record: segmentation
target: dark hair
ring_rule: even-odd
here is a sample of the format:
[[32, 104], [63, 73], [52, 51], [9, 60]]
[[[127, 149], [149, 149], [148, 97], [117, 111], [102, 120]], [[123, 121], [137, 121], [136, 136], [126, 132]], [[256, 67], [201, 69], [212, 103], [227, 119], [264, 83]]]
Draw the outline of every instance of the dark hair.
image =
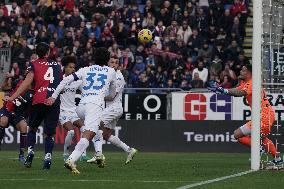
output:
[[248, 70], [252, 73], [252, 64], [249, 63], [244, 65], [247, 69]]
[[103, 47], [100, 47], [96, 49], [94, 55], [95, 64], [102, 66], [107, 65], [108, 62], [110, 58], [110, 53], [107, 49]]
[[75, 56], [67, 55], [69, 56], [64, 56], [61, 61], [62, 65], [62, 66], [66, 67], [69, 63], [75, 63], [73, 64], [77, 65], [77, 58]]
[[45, 43], [41, 42], [42, 43], [38, 43], [36, 46], [36, 53], [39, 58], [44, 58], [44, 56], [46, 56], [48, 54], [49, 50], [49, 45]]

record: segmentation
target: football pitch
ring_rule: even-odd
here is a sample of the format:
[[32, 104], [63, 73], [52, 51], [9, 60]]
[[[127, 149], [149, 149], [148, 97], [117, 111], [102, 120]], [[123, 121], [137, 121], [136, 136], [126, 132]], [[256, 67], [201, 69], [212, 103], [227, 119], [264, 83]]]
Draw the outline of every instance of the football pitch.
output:
[[[248, 171], [250, 167], [249, 154], [200, 153], [149, 153], [139, 152], [130, 164], [124, 165], [126, 154], [122, 153], [109, 152], [105, 152], [106, 160], [106, 168], [99, 168], [94, 164], [88, 164], [85, 162], [78, 162], [77, 166], [81, 174], [79, 175], [73, 175], [63, 167], [62, 152], [55, 152], [53, 156], [52, 168], [49, 172], [41, 170], [43, 153], [41, 152], [36, 152], [32, 168], [28, 169], [23, 166], [16, 158], [18, 152], [4, 151], [0, 151], [0, 189], [17, 189], [32, 188], [43, 189], [69, 189], [74, 188], [78, 189], [83, 188], [120, 189], [174, 189], [180, 187], [184, 189], [189, 188], [208, 188], [212, 189], [233, 188], [243, 188], [250, 189], [265, 188], [272, 189], [283, 188], [284, 184], [284, 172], [280, 171], [262, 171], [245, 174], [240, 176], [236, 174]], [[234, 175], [230, 178], [224, 177]], [[223, 180], [217, 178], [227, 178]], [[214, 183], [210, 183], [213, 179]]]

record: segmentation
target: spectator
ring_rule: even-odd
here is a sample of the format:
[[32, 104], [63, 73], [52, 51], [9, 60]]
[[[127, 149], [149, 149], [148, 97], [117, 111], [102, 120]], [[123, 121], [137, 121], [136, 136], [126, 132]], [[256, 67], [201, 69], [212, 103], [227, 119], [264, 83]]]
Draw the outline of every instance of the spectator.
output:
[[94, 33], [97, 40], [99, 40], [101, 36], [101, 28], [97, 25], [97, 21], [94, 20], [93, 22], [92, 20], [92, 24], [90, 29], [89, 30], [89, 34], [92, 33]]
[[19, 78], [20, 74], [20, 69], [18, 65], [18, 62], [17, 64], [16, 62], [12, 64], [12, 68], [11, 68], [10, 72], [6, 73], [6, 77], [11, 78], [14, 80]]
[[80, 13], [78, 8], [75, 8], [73, 12], [73, 14], [68, 21], [68, 27], [77, 28], [79, 28], [81, 21], [82, 23], [82, 18], [80, 17]]
[[191, 87], [194, 88], [204, 88], [204, 83], [202, 79], [200, 79], [199, 74], [200, 73], [196, 72], [192, 75], [194, 76], [192, 81], [191, 82]]
[[188, 21], [184, 21], [183, 20], [182, 25], [179, 29], [177, 33], [178, 37], [178, 38], [183, 40], [184, 44], [187, 44], [188, 42], [189, 37], [192, 35], [192, 31], [190, 27], [187, 22]]
[[142, 26], [144, 28], [154, 28], [155, 26], [155, 18], [152, 14], [151, 12], [148, 12], [146, 17], [143, 19]]
[[228, 75], [224, 75], [223, 82], [219, 85], [222, 87], [226, 89], [228, 89], [232, 88], [233, 84], [230, 77]]
[[143, 61], [143, 58], [139, 56], [136, 57], [136, 62], [133, 67], [132, 72], [138, 75], [139, 75], [143, 72], [145, 71], [146, 67]]
[[96, 7], [94, 1], [95, 0], [89, 0], [87, 6], [85, 6], [84, 10], [83, 8], [83, 13], [85, 17], [87, 20], [87, 21], [91, 21], [93, 13], [96, 11]]
[[182, 80], [180, 87], [182, 90], [189, 91], [191, 89], [189, 85], [187, 80]]
[[145, 72], [144, 72], [139, 75], [139, 79], [136, 85], [134, 85], [134, 87], [141, 88], [145, 88], [149, 87], [149, 79]]
[[219, 28], [223, 28], [226, 33], [230, 33], [231, 31], [233, 20], [233, 16], [231, 14], [229, 9], [226, 9], [223, 16], [219, 17], [218, 22], [217, 20], [217, 25]]
[[0, 2], [0, 10], [4, 11], [3, 12], [3, 16], [8, 17], [9, 13], [8, 15], [8, 10], [4, 3], [2, 2]]
[[28, 33], [28, 28], [26, 24], [24, 23], [24, 19], [21, 17], [20, 16], [17, 20], [17, 24], [13, 27], [13, 31], [18, 31], [20, 35], [21, 36], [26, 37]]
[[235, 72], [231, 69], [229, 64], [226, 64], [225, 67], [225, 69], [221, 72], [220, 77], [221, 80], [224, 80], [224, 77], [227, 76], [229, 77], [229, 80], [236, 81], [237, 78]]
[[55, 46], [55, 42], [54, 41], [50, 41], [50, 46], [49, 44], [50, 48], [49, 59], [56, 60], [57, 59], [59, 55], [58, 54], [58, 50]]
[[204, 82], [202, 83], [206, 83], [208, 78], [208, 69], [205, 67], [204, 62], [202, 58], [199, 58], [198, 61], [197, 68], [195, 68], [192, 73], [192, 74], [194, 77], [195, 79], [195, 73], [198, 73], [198, 78], [199, 78]]
[[156, 14], [156, 11], [152, 4], [151, 0], [147, 0], [146, 3], [145, 7], [144, 8], [144, 14], [147, 14], [148, 12], [151, 13], [155, 18]]
[[108, 48], [109, 53], [110, 51], [111, 57], [117, 57], [118, 59], [121, 58], [122, 54], [121, 50], [118, 48], [118, 44], [115, 42], [114, 42], [111, 47]]
[[38, 29], [36, 25], [36, 22], [35, 21], [31, 21], [29, 28], [28, 27], [27, 41], [29, 45], [35, 45], [36, 41], [36, 39], [39, 33]]
[[204, 63], [208, 65], [212, 64], [211, 63], [211, 59], [213, 55], [213, 51], [211, 47], [210, 48], [209, 44], [207, 40], [205, 40], [202, 45], [202, 47], [203, 48], [199, 49], [198, 53], [198, 57], [200, 57], [204, 59]]

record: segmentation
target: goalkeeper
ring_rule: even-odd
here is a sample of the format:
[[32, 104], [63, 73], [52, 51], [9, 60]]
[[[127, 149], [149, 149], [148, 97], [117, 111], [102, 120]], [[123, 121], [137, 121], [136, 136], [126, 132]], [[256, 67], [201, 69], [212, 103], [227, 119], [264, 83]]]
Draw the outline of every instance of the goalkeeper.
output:
[[[267, 98], [264, 90], [262, 90], [261, 100], [261, 141], [264, 148], [268, 153], [272, 155], [274, 159], [272, 161], [275, 165], [279, 165], [283, 163], [283, 161], [277, 151], [275, 146], [271, 140], [267, 136], [269, 135], [275, 119], [275, 112], [273, 108], [270, 104]], [[241, 68], [239, 79], [242, 81], [238, 87], [230, 89], [225, 89], [222, 87], [218, 87], [215, 82], [211, 84], [208, 89], [218, 94], [224, 94], [236, 97], [241, 97], [246, 96], [249, 106], [252, 107], [252, 67], [250, 64], [246, 64]], [[234, 131], [234, 137], [242, 144], [249, 147], [251, 146], [251, 132], [252, 122], [250, 121], [244, 125], [240, 127]]]

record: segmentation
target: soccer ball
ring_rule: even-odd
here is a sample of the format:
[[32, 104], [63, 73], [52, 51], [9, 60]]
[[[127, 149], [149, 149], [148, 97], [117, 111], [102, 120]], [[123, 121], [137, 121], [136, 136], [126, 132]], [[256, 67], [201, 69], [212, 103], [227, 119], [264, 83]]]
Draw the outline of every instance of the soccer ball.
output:
[[144, 44], [149, 43], [152, 39], [153, 35], [152, 37], [152, 32], [148, 29], [143, 29], [141, 30], [140, 30], [138, 34], [138, 38], [139, 42], [143, 43]]

